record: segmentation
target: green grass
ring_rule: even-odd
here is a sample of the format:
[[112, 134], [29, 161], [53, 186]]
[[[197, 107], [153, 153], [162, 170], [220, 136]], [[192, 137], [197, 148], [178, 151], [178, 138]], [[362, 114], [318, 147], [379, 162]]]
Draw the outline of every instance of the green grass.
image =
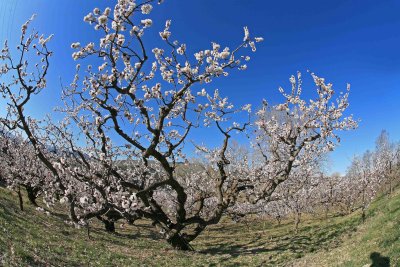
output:
[[350, 238], [346, 238], [340, 246], [328, 252], [320, 252], [310, 255], [308, 255], [299, 262], [296, 262], [296, 266], [369, 266], [374, 260], [375, 266], [385, 267], [390, 266], [400, 266], [400, 190], [397, 190], [390, 198], [386, 195], [380, 197], [372, 203], [368, 210], [366, 222], [358, 227], [357, 232]]
[[[122, 229], [118, 224], [117, 235], [104, 232], [100, 224], [92, 224], [89, 239], [86, 229], [76, 229], [64, 223], [66, 216], [60, 212], [59, 216], [47, 215], [26, 204], [25, 211], [19, 211], [16, 196], [8, 190], [0, 188], [0, 265], [11, 266], [180, 266], [335, 266], [340, 262], [344, 266], [361, 266], [369, 262], [369, 254], [375, 251], [389, 257], [393, 267], [400, 263], [399, 257], [400, 253], [399, 228], [400, 196], [379, 199], [370, 207], [367, 224], [360, 225], [360, 217], [357, 213], [344, 217], [331, 217], [325, 221], [319, 218], [309, 218], [304, 221], [298, 234], [294, 235], [292, 222], [288, 221], [278, 225], [269, 221], [254, 221], [248, 224], [234, 223], [228, 220], [208, 229], [197, 239], [192, 244], [196, 252], [182, 252], [173, 250], [153, 229], [146, 221], [139, 221], [140, 227], [126, 225]], [[346, 258], [342, 258], [343, 250], [352, 249]]]

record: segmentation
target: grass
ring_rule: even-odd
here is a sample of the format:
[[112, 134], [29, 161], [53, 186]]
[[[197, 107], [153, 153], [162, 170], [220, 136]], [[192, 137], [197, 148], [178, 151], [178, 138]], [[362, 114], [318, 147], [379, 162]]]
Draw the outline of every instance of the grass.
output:
[[340, 246], [328, 252], [320, 252], [310, 255], [308, 255], [299, 262], [296, 262], [296, 266], [365, 266], [374, 262], [376, 266], [382, 267], [395, 266], [400, 266], [400, 190], [397, 190], [390, 198], [387, 196], [381, 196], [371, 204], [368, 210], [366, 222], [358, 227], [357, 232], [350, 238], [346, 238]]
[[400, 253], [399, 228], [400, 195], [393, 197], [389, 200], [383, 196], [370, 206], [367, 223], [360, 225], [360, 217], [357, 213], [344, 217], [331, 217], [325, 221], [319, 218], [306, 218], [298, 234], [294, 235], [292, 222], [288, 221], [278, 225], [270, 221], [254, 221], [247, 224], [239, 223], [235, 224], [228, 220], [208, 229], [197, 239], [192, 244], [196, 251], [192, 252], [175, 251], [161, 238], [146, 221], [139, 221], [140, 227], [132, 226], [117, 227], [117, 235], [104, 232], [100, 224], [92, 224], [89, 239], [86, 229], [77, 229], [65, 224], [65, 214], [47, 215], [26, 204], [23, 212], [18, 209], [17, 197], [9, 191], [0, 187], [0, 265], [10, 266], [178, 266], [336, 266], [341, 264], [345, 266], [362, 266], [370, 261], [369, 256], [371, 252], [379, 252], [390, 259], [393, 267], [400, 263], [399, 257]]

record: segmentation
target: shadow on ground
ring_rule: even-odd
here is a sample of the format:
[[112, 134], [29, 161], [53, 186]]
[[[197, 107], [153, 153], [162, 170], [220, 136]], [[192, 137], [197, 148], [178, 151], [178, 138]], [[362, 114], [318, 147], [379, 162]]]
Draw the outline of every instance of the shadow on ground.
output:
[[390, 258], [388, 257], [383, 256], [379, 253], [378, 252], [374, 252], [370, 254], [370, 258], [372, 262], [371, 267], [390, 267]]

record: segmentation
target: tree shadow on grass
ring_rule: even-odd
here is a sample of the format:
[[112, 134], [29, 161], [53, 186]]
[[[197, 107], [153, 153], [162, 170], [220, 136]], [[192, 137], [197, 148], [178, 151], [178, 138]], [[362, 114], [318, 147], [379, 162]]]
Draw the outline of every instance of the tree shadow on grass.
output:
[[[333, 226], [327, 226], [318, 228], [307, 226], [301, 228], [299, 234], [294, 235], [290, 234], [280, 233], [273, 236], [266, 234], [253, 235], [244, 237], [245, 240], [238, 238], [233, 239], [223, 234], [224, 240], [215, 240], [222, 236], [218, 235], [210, 242], [202, 243], [205, 248], [197, 252], [202, 254], [219, 255], [229, 255], [229, 258], [235, 258], [242, 256], [257, 254], [264, 254], [267, 259], [265, 263], [276, 265], [282, 263], [287, 257], [294, 258], [299, 258], [309, 253], [321, 250], [326, 250], [333, 247], [337, 247], [341, 242], [340, 236], [345, 233], [354, 231], [357, 221]], [[220, 227], [220, 231], [226, 230]], [[214, 231], [212, 231], [211, 236], [213, 235]], [[385, 267], [389, 265], [382, 265]]]
[[129, 239], [140, 239], [138, 238], [145, 239], [149, 239], [157, 241], [162, 240], [164, 239], [160, 237], [160, 236], [153, 232], [145, 233], [138, 232], [134, 233], [127, 233], [115, 232], [114, 235], [118, 237], [121, 237]]
[[390, 267], [390, 259], [389, 257], [385, 257], [381, 255], [381, 254], [377, 252], [374, 252], [370, 254], [370, 258], [372, 262], [371, 267]]
[[274, 252], [290, 251], [295, 253], [303, 251], [303, 248], [308, 246], [311, 242], [311, 239], [307, 236], [295, 236], [291, 238], [277, 238], [268, 240], [254, 239], [246, 243], [238, 244], [223, 244], [213, 245], [212, 247], [198, 251], [201, 253], [215, 255], [222, 255], [227, 254], [232, 257], [236, 257], [246, 255], [250, 255], [259, 253]]

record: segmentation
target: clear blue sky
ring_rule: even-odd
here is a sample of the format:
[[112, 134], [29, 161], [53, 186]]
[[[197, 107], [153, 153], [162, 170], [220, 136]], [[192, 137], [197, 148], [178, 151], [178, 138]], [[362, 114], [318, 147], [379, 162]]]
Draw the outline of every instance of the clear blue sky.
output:
[[[332, 82], [337, 90], [344, 90], [347, 82], [352, 84], [350, 112], [362, 120], [357, 131], [343, 134], [342, 145], [331, 155], [332, 171], [344, 172], [353, 154], [362, 153], [365, 149], [373, 148], [375, 139], [383, 128], [388, 130], [394, 140], [400, 140], [400, 85], [400, 1], [345, 1], [341, 0], [329, 1], [310, 1], [214, 0], [165, 0], [165, 4], [155, 7], [153, 17], [155, 22], [152, 31], [145, 36], [150, 43], [154, 37], [158, 38], [158, 33], [163, 27], [164, 21], [169, 18], [173, 21], [172, 30], [175, 38], [186, 43], [194, 50], [206, 47], [213, 40], [225, 45], [240, 42], [243, 36], [242, 27], [247, 25], [253, 34], [265, 37], [265, 42], [258, 46], [258, 52], [253, 55], [247, 71], [238, 73], [214, 83], [212, 88], [218, 88], [236, 104], [251, 103], [258, 106], [260, 99], [265, 98], [272, 103], [279, 101], [278, 86], [288, 87], [288, 76], [299, 70], [304, 72], [308, 69]], [[110, 0], [0, 0], [0, 42], [9, 37], [14, 44], [18, 39], [20, 26], [33, 12], [39, 15], [33, 26], [42, 32], [56, 35], [50, 46], [55, 53], [49, 78], [49, 87], [32, 107], [33, 113], [39, 116], [45, 112], [51, 111], [50, 107], [57, 105], [60, 93], [60, 76], [66, 85], [73, 77], [74, 63], [71, 57], [70, 43], [77, 41], [82, 43], [95, 40], [96, 34], [88, 25], [83, 23], [82, 18], [96, 6], [103, 7], [115, 3]], [[314, 88], [308, 85], [305, 96], [308, 97]]]

